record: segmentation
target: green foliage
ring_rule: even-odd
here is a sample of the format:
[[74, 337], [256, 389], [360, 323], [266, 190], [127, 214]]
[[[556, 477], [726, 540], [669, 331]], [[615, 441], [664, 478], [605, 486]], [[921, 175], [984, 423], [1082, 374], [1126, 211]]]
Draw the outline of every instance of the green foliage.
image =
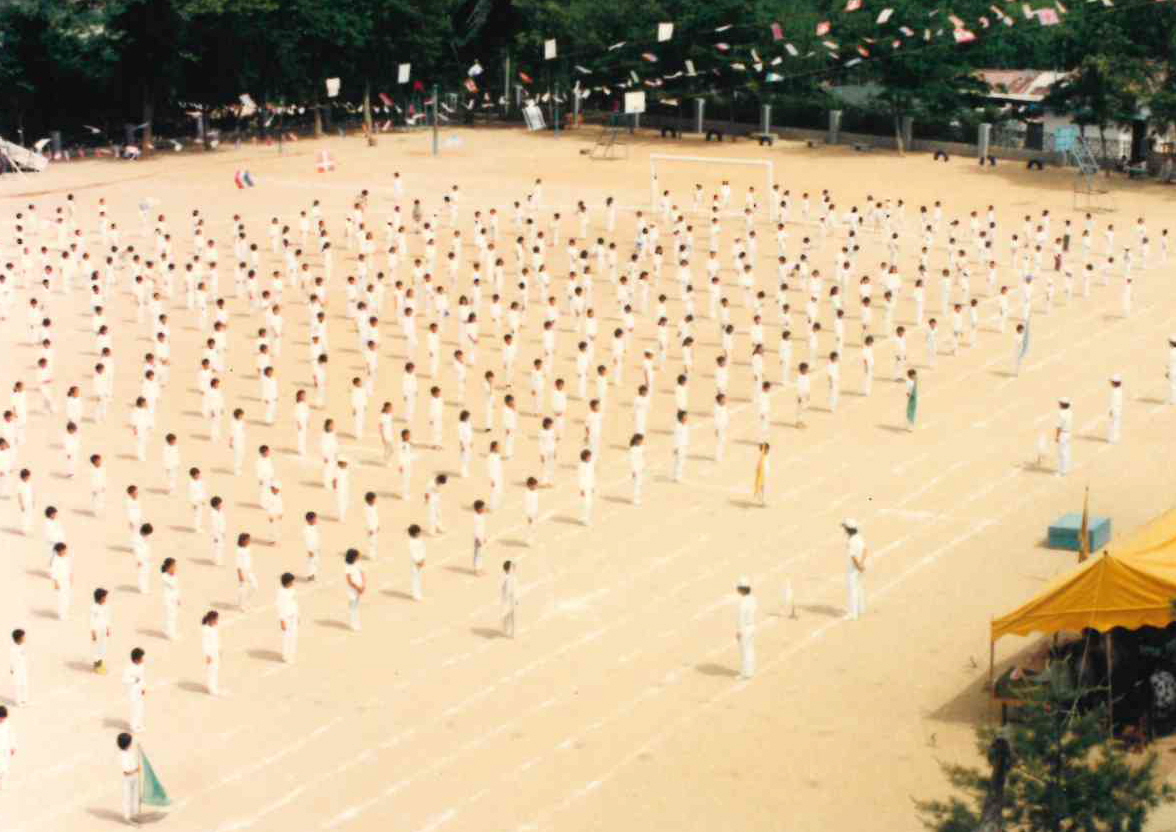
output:
[[[1067, 702], [1045, 694], [1019, 710], [1020, 720], [1002, 729], [1012, 751], [1001, 816], [1004, 832], [1141, 832], [1148, 814], [1161, 804], [1175, 799], [1171, 787], [1158, 781], [1156, 756], [1132, 760], [1107, 737], [1105, 709], [1097, 708], [1081, 714]], [[958, 794], [947, 799], [917, 802], [916, 806], [926, 828], [939, 832], [977, 832], [992, 778], [989, 770], [966, 766], [943, 764], [945, 775]], [[988, 755], [999, 732], [987, 726], [976, 731], [980, 753]]]
[[[999, 4], [1017, 23], [1003, 27], [989, 0], [954, 0], [950, 5], [916, 0], [869, 0], [859, 11], [847, 11], [845, 0], [418, 0], [9, 0], [0, 5], [0, 131], [25, 120], [40, 128], [162, 120], [193, 104], [215, 107], [231, 104], [245, 91], [262, 103], [282, 102], [306, 107], [325, 102], [324, 79], [341, 77], [344, 101], [355, 102], [376, 92], [408, 93], [395, 85], [396, 64], [412, 62], [414, 79], [455, 90], [475, 59], [488, 71], [478, 86], [500, 90], [503, 57], [535, 79], [534, 91], [580, 83], [616, 91], [635, 75], [652, 102], [706, 97], [711, 115], [750, 118], [762, 102], [801, 116], [831, 106], [830, 88], [848, 85], [875, 91], [864, 117], [912, 115], [919, 124], [952, 124], [967, 132], [982, 102], [977, 68], [1073, 69], [1074, 75], [1051, 97], [1051, 105], [1099, 131], [1146, 111], [1160, 128], [1176, 121], [1176, 4], [1121, 0], [1112, 9], [1099, 2], [1069, 2], [1061, 25], [1045, 27], [1023, 17], [1018, 3]], [[978, 36], [974, 42], [958, 44], [952, 36], [954, 15]], [[672, 21], [676, 32], [669, 42], [656, 42], [656, 26]], [[560, 57], [546, 62], [542, 42], [556, 38]], [[787, 53], [770, 31], [775, 22], [796, 54]], [[829, 35], [815, 35], [817, 23], [828, 19], [834, 25]], [[876, 22], [883, 7], [894, 9], [888, 22]], [[681, 72], [689, 60], [698, 72]]]

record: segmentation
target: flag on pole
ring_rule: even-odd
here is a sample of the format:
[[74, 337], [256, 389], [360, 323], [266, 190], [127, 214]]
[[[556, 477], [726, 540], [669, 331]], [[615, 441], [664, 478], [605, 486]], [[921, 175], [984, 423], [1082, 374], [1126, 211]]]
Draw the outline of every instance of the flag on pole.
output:
[[1080, 547], [1078, 561], [1080, 563], [1085, 561], [1090, 556], [1089, 541], [1089, 514], [1088, 510], [1089, 498], [1089, 488], [1087, 487], [1085, 493], [1083, 511], [1079, 533], [1079, 541]]
[[770, 27], [774, 41], [782, 40], [784, 35], [782, 27], [778, 22], [773, 22]]
[[140, 794], [140, 804], [159, 807], [166, 807], [170, 805], [171, 801], [142, 748], [140, 748], [140, 756], [142, 779]]
[[913, 427], [916, 421], [918, 404], [918, 380], [916, 378], [908, 395], [906, 411], [906, 418], [909, 426]]

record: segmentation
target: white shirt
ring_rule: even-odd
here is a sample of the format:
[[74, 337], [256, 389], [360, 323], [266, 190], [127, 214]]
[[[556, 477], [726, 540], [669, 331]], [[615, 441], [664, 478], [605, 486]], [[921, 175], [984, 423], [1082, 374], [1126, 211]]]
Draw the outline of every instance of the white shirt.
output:
[[122, 680], [129, 688], [131, 696], [137, 698], [142, 697], [145, 691], [146, 686], [145, 675], [145, 668], [143, 664], [130, 663], [125, 669], [123, 675]]
[[297, 619], [299, 610], [295, 594], [294, 588], [280, 587], [277, 592], [277, 608], [279, 619], [283, 621], [290, 622]]
[[1062, 433], [1063, 437], [1068, 438], [1072, 430], [1073, 413], [1070, 409], [1063, 410], [1059, 409], [1057, 425], [1058, 430]]
[[864, 553], [865, 547], [864, 540], [859, 532], [849, 536], [847, 543], [847, 575], [854, 576], [861, 574], [855, 564], [855, 559], [861, 563]]
[[351, 564], [346, 566], [345, 571], [345, 576], [350, 579], [351, 583], [347, 585], [347, 590], [350, 597], [358, 597], [358, 594], [351, 584], [361, 589], [365, 588], [365, 579], [362, 571], [358, 564]]
[[750, 593], [746, 595], [741, 595], [739, 600], [738, 619], [738, 630], [743, 635], [750, 635], [754, 632], [755, 624], [755, 618], [757, 610], [757, 602], [755, 596]]
[[219, 629], [215, 626], [206, 624], [202, 626], [202, 650], [204, 656], [218, 659], [220, 654], [219, 635]]
[[71, 583], [72, 571], [72, 564], [68, 556], [55, 555], [52, 561], [51, 568], [51, 578], [63, 589], [68, 589]]
[[425, 542], [418, 538], [410, 538], [408, 546], [410, 558], [414, 566], [419, 567], [425, 563]]

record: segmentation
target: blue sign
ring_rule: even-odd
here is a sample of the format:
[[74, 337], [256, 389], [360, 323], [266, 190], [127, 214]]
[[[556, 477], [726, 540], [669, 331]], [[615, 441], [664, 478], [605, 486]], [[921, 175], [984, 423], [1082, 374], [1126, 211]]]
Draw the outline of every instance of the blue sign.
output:
[[1066, 126], [1057, 128], [1054, 135], [1054, 150], [1060, 152], [1071, 151], [1076, 144], [1079, 134], [1079, 129], [1075, 126]]

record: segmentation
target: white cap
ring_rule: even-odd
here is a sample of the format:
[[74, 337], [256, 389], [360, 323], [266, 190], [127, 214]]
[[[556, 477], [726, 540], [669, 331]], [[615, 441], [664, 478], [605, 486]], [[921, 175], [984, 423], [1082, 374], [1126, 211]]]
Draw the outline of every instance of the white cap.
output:
[[856, 520], [847, 518], [842, 521], [842, 524], [845, 529], [855, 531], [859, 528]]
[[744, 588], [750, 589], [751, 585], [750, 580], [745, 576], [739, 579], [736, 586], [741, 589]]
[[1059, 405], [1064, 406], [1068, 406], [1071, 404], [1071, 400], [1067, 397], [1063, 397], [1058, 400], [1059, 401]]
[[1111, 377], [1110, 381], [1113, 383], [1118, 384], [1122, 382], [1121, 374], [1117, 373]]

